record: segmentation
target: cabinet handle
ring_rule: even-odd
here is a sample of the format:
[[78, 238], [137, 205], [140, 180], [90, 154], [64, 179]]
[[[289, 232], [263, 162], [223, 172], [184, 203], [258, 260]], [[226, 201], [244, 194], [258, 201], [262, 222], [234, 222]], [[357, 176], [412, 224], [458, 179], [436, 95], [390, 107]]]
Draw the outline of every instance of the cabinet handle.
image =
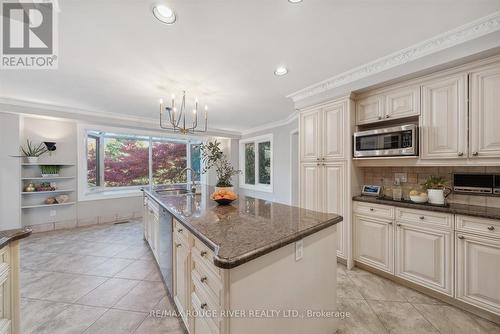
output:
[[182, 227], [181, 229], [180, 227], [177, 231], [179, 232], [177, 233], [182, 233], [183, 231]]
[[201, 283], [204, 283], [209, 279], [205, 276], [200, 279]]
[[488, 230], [492, 231], [496, 229], [495, 228], [494, 226], [488, 226], [488, 228], [487, 226]]
[[317, 166], [320, 166], [320, 163], [318, 161]]
[[374, 210], [374, 208], [369, 208], [371, 209], [369, 210], [373, 212]]
[[381, 120], [383, 118], [380, 116], [378, 116], [378, 120]]
[[208, 305], [206, 304], [208, 303], [203, 303], [200, 305], [201, 309], [206, 309]]
[[205, 251], [201, 251], [200, 253], [201, 257], [203, 257], [208, 253]]
[[390, 115], [387, 115], [384, 117], [389, 118], [390, 118]]
[[325, 160], [324, 156], [321, 160], [324, 161], [325, 161]]
[[182, 247], [182, 244], [178, 243], [177, 245], [176, 243], [176, 248]]
[[388, 222], [389, 225], [393, 225], [393, 222]]
[[472, 154], [473, 156], [477, 156], [480, 154], [477, 152], [473, 152]]
[[402, 226], [400, 223], [395, 224], [399, 227]]
[[320, 161], [320, 158], [318, 156], [317, 161]]
[[457, 236], [459, 240], [460, 238], [461, 240], [466, 238], [462, 235], [459, 235]]
[[419, 218], [420, 220], [424, 220], [426, 218], [424, 216], [420, 216]]
[[458, 152], [458, 156], [462, 156], [465, 154], [462, 152]]

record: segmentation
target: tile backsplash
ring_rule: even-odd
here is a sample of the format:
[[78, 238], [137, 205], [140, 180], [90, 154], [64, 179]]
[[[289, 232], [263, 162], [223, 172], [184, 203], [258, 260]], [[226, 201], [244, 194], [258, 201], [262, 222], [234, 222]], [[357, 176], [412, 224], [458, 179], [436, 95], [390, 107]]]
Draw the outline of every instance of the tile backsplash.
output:
[[[392, 197], [392, 189], [394, 185], [395, 177], [395, 173], [405, 173], [407, 177], [407, 183], [400, 183], [403, 190], [403, 197], [409, 200], [409, 192], [414, 189], [421, 189], [421, 184], [430, 176], [441, 176], [445, 178], [450, 186], [452, 186], [452, 175], [455, 173], [496, 173], [500, 174], [500, 167], [477, 167], [474, 166], [470, 167], [365, 167], [361, 168], [364, 184], [377, 185], [382, 185], [384, 195]], [[490, 196], [467, 195], [451, 193], [447, 200], [452, 203], [457, 203], [495, 207], [500, 207], [500, 197]]]

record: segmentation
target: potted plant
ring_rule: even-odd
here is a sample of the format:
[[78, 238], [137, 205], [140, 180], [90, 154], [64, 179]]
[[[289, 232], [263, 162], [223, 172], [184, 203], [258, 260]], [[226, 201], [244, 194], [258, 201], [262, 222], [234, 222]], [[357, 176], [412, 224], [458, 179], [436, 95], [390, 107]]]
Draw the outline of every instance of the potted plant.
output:
[[[427, 190], [428, 194], [428, 200], [430, 204], [445, 205], [445, 198], [451, 193], [451, 189], [447, 185], [448, 182], [445, 178], [437, 176], [430, 176], [422, 186]], [[445, 191], [447, 192], [445, 195]]]
[[242, 172], [234, 168], [228, 160], [226, 156], [223, 152], [220, 147], [220, 142], [215, 141], [200, 145], [200, 149], [202, 156], [202, 160], [204, 164], [202, 171], [203, 174], [207, 173], [210, 169], [214, 168], [216, 173], [217, 177], [216, 191], [225, 190], [233, 191], [233, 186], [231, 182], [231, 178], [238, 174]]
[[59, 173], [61, 166], [57, 165], [42, 165], [40, 166], [42, 177], [50, 177], [59, 176]]
[[40, 143], [40, 144], [35, 146], [28, 138], [26, 147], [21, 146], [20, 149], [26, 158], [29, 164], [30, 163], [37, 163], [39, 157], [48, 151], [44, 143]]

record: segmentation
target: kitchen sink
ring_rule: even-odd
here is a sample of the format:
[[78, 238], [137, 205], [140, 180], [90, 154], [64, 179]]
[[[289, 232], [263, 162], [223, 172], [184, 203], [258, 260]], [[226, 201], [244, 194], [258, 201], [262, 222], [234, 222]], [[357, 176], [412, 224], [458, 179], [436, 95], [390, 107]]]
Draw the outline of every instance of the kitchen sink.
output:
[[191, 193], [191, 192], [184, 188], [173, 188], [169, 189], [161, 189], [154, 191], [160, 195], [171, 195], [173, 196], [178, 195], [182, 195]]

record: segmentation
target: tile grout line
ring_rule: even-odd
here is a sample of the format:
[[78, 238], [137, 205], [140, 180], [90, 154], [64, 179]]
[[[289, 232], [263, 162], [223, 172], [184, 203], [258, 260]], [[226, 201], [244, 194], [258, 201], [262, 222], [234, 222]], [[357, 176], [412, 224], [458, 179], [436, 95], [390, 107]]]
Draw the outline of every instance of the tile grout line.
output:
[[413, 304], [414, 303], [409, 303], [412, 307], [414, 309], [418, 312], [417, 313], [421, 315], [423, 319], [429, 323], [432, 327], [432, 328], [436, 329], [437, 332], [440, 333], [442, 332], [436, 327], [434, 325], [430, 320], [425, 317], [425, 315], [418, 310]]

